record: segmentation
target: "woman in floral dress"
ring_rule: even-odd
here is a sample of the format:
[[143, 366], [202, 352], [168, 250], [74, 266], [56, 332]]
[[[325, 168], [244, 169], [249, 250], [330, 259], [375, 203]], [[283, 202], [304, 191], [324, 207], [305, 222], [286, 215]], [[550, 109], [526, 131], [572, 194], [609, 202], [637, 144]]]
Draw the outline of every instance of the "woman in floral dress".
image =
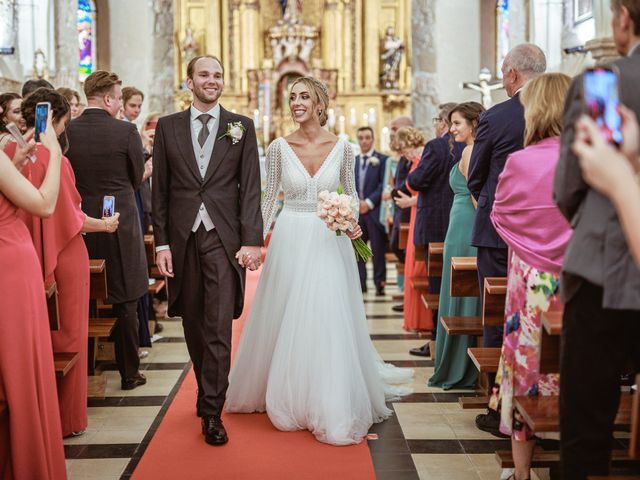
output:
[[566, 74], [543, 74], [529, 82], [521, 93], [520, 98], [525, 110], [525, 149], [509, 156], [499, 180], [491, 218], [497, 231], [510, 248], [510, 258], [505, 315], [505, 327], [501, 358], [493, 394], [490, 401], [490, 408], [497, 410], [501, 404], [500, 431], [511, 436], [515, 472], [509, 479], [520, 480], [529, 479], [534, 444], [533, 433], [513, 407], [513, 399], [517, 396], [558, 395], [559, 379], [558, 374], [541, 374], [539, 370], [540, 339], [542, 331], [541, 314], [557, 306], [559, 277], [564, 251], [571, 235], [570, 227], [553, 202], [552, 189], [554, 174], [560, 153], [559, 136], [561, 132], [563, 103], [570, 81]]

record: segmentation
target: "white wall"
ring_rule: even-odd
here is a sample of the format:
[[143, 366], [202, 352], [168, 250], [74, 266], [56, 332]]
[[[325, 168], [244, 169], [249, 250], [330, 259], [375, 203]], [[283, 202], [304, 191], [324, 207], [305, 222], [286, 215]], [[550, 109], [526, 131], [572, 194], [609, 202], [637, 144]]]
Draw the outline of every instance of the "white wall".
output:
[[120, 76], [123, 82], [123, 86], [134, 86], [145, 92], [145, 100], [142, 111], [137, 123], [143, 122], [148, 112], [147, 103], [151, 83], [153, 79], [151, 74], [152, 62], [153, 34], [153, 16], [150, 2], [139, 0], [109, 0], [109, 43], [110, 57], [109, 68]]
[[438, 0], [436, 10], [437, 67], [439, 100], [441, 103], [448, 102], [480, 101], [481, 97], [479, 93], [460, 89], [460, 83], [467, 81], [477, 81], [480, 68], [480, 0]]

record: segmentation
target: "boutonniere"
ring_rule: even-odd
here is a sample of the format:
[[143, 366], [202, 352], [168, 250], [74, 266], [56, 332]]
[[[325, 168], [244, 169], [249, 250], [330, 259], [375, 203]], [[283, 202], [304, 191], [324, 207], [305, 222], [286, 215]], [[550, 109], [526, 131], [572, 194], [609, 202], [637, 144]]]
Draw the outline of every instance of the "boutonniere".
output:
[[241, 139], [246, 129], [240, 121], [236, 122], [232, 122], [228, 123], [226, 133], [220, 136], [219, 140], [225, 137], [229, 137], [231, 140], [233, 145], [237, 144]]
[[380, 159], [375, 156], [371, 156], [367, 161], [367, 166], [378, 166], [380, 163]]

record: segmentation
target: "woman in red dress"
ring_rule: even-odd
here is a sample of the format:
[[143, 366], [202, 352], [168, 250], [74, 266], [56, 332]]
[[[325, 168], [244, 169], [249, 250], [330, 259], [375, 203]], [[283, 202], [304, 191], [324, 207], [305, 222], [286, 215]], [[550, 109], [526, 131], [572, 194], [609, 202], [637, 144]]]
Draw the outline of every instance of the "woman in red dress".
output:
[[43, 279], [37, 256], [28, 231], [16, 214], [18, 207], [41, 217], [50, 216], [54, 210], [59, 190], [61, 151], [49, 116], [46, 132], [41, 136], [41, 140], [50, 153], [49, 169], [38, 190], [23, 177], [5, 154], [0, 151], [0, 273], [0, 378], [0, 395], [9, 407], [0, 420], [0, 478], [4, 480], [15, 479], [36, 479], [65, 480], [66, 473], [56, 389], [53, 357]]
[[[413, 242], [416, 216], [417, 212], [417, 193], [409, 189], [412, 194], [411, 198], [399, 190], [400, 197], [396, 199], [396, 204], [402, 208], [411, 207], [410, 225], [406, 250], [404, 278], [405, 278], [404, 297], [404, 321], [403, 328], [408, 331], [431, 331], [433, 327], [432, 312], [424, 307], [419, 291], [413, 288], [412, 283], [414, 279], [427, 279], [426, 259], [416, 259], [415, 252], [415, 246]], [[396, 132], [396, 146], [402, 155], [406, 157], [411, 163], [410, 172], [418, 166], [425, 143], [425, 138], [420, 131], [412, 127], [403, 127]]]
[[[45, 282], [55, 281], [57, 286], [60, 330], [50, 332], [55, 352], [79, 352], [78, 361], [64, 377], [58, 379], [58, 394], [63, 436], [79, 435], [87, 428], [87, 391], [89, 288], [89, 258], [81, 232], [114, 232], [118, 224], [118, 216], [101, 219], [87, 217], [80, 208], [81, 198], [75, 186], [75, 177], [68, 159], [63, 156], [61, 164], [59, 197], [52, 217], [43, 220], [22, 210], [18, 213], [29, 229], [43, 268]], [[23, 116], [29, 129], [35, 125], [35, 107], [38, 102], [49, 102], [51, 106], [53, 128], [58, 138], [62, 135], [70, 118], [70, 107], [67, 100], [60, 93], [47, 89], [38, 89], [26, 98], [22, 105]], [[40, 186], [45, 176], [49, 160], [49, 152], [38, 144], [35, 151], [36, 162], [27, 162], [21, 172], [36, 187]], [[11, 155], [14, 144], [6, 148], [6, 153]]]

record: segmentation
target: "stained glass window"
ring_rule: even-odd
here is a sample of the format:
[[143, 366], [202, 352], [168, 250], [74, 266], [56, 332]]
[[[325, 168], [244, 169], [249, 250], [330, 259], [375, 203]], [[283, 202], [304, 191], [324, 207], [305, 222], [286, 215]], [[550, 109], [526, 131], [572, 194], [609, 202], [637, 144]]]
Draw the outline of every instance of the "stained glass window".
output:
[[502, 78], [501, 67], [504, 59], [510, 49], [509, 32], [510, 28], [509, 7], [509, 0], [498, 0], [497, 6], [496, 29], [497, 27], [496, 36], [497, 41], [496, 50], [496, 59], [497, 63], [496, 68], [496, 74], [498, 78]]
[[78, 0], [77, 20], [77, 24], [79, 48], [79, 75], [80, 81], [84, 81], [84, 79], [94, 71], [96, 64], [96, 11], [94, 2], [91, 0]]

